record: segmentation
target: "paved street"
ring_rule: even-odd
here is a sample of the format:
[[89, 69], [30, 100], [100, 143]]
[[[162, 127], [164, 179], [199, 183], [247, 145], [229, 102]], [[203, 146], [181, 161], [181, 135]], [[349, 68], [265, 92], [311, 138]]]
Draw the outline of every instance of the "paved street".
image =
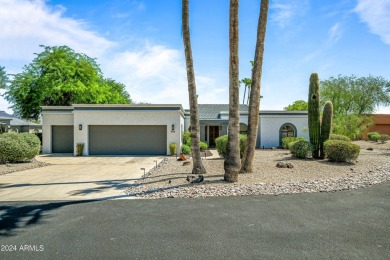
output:
[[[301, 194], [277, 196], [262, 196], [192, 199], [136, 200], [126, 200], [47, 202], [0, 202], [0, 239], [2, 245], [16, 245], [16, 252], [1, 252], [0, 259], [151, 259], [346, 259], [390, 259], [390, 182], [363, 189], [331, 193]], [[21, 244], [23, 248], [36, 248], [36, 252], [20, 250]]]
[[124, 192], [125, 188], [131, 184], [136, 180], [142, 177], [143, 173], [142, 168], [147, 172], [164, 158], [160, 156], [149, 157], [137, 156], [92, 156], [78, 157], [66, 155], [41, 155], [37, 159], [51, 164], [50, 166], [6, 174], [0, 176], [0, 197], [2, 201], [13, 201], [72, 200], [107, 199], [127, 197]]

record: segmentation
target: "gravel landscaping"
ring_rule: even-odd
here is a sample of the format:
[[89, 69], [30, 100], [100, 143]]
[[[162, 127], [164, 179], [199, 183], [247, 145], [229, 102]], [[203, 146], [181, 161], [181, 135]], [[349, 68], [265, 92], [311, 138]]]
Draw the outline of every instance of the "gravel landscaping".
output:
[[[223, 159], [217, 157], [215, 149], [213, 158], [202, 160], [208, 173], [204, 175], [204, 181], [200, 183], [189, 183], [186, 179], [187, 175], [191, 174], [192, 165], [183, 166], [183, 162], [177, 161], [175, 157], [168, 157], [155, 169], [149, 172], [146, 177], [125, 190], [128, 195], [143, 198], [174, 198], [179, 197], [188, 198], [214, 196], [233, 196], [267, 194], [271, 195], [313, 192], [326, 192], [355, 189], [385, 182], [390, 180], [390, 143], [380, 144], [367, 141], [357, 141], [356, 143], [362, 148], [358, 160], [353, 163], [332, 163], [325, 160], [300, 160], [292, 158], [288, 150], [257, 150], [254, 159], [254, 174], [239, 174], [239, 182], [232, 184], [223, 181]], [[276, 168], [278, 162], [291, 163], [293, 168]], [[374, 150], [366, 150], [370, 147]]]
[[42, 167], [47, 166], [50, 164], [34, 159], [30, 162], [18, 163], [12, 163], [0, 164], [0, 175], [8, 174], [10, 173], [27, 170]]

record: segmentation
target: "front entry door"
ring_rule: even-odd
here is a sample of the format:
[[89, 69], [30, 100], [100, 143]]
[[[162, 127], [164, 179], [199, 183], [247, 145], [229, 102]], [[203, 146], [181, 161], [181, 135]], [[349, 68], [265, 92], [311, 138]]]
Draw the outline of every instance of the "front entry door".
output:
[[219, 137], [219, 126], [209, 126], [209, 138], [210, 136], [209, 142], [209, 146], [211, 147], [215, 147], [216, 143], [215, 144], [215, 139]]

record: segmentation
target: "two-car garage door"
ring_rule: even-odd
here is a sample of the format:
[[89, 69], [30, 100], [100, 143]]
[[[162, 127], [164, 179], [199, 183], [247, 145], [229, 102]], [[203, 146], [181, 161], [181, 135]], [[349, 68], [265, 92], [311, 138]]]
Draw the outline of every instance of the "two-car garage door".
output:
[[143, 125], [118, 125], [114, 126], [100, 125], [91, 125], [88, 127], [89, 135], [89, 154], [92, 155], [166, 155], [167, 151], [167, 125], [151, 125], [147, 126]]

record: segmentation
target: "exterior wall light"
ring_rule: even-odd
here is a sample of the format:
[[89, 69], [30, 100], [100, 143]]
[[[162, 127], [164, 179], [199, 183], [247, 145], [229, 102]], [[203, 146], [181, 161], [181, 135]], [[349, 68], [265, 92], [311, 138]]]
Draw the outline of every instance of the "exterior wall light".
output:
[[172, 129], [171, 127], [172, 131], [175, 131], [175, 126], [176, 125], [172, 124]]
[[79, 124], [79, 130], [82, 130], [82, 124]]

